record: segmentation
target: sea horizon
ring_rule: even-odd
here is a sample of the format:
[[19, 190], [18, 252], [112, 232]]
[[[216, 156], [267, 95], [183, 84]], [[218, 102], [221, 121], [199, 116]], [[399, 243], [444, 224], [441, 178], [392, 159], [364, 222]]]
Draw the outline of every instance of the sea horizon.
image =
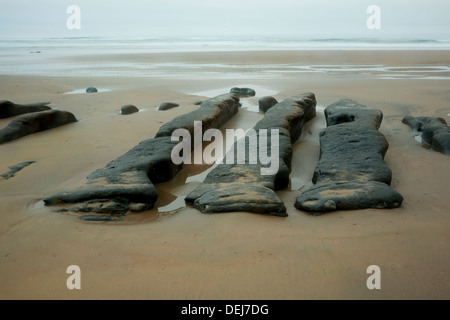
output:
[[122, 51], [128, 47], [128, 51], [139, 50], [169, 50], [170, 52], [185, 51], [231, 50], [235, 51], [244, 50], [362, 50], [370, 49], [375, 50], [450, 50], [450, 38], [405, 38], [397, 37], [385, 38], [363, 37], [311, 37], [279, 36], [275, 35], [269, 36], [248, 36], [152, 36], [148, 37], [140, 36], [136, 37], [114, 36], [72, 36], [50, 37], [0, 37], [0, 49], [26, 49], [32, 47], [40, 47], [44, 49], [58, 49], [82, 47], [96, 48], [113, 49]]

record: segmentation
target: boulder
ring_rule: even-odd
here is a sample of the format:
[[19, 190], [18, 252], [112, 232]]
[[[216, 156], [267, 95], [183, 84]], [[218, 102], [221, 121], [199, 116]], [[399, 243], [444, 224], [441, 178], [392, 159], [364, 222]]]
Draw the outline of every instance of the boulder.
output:
[[[74, 190], [61, 191], [43, 200], [46, 205], [51, 205], [82, 202], [91, 200], [96, 201], [104, 201], [100, 199], [125, 199], [130, 211], [139, 211], [152, 208], [158, 197], [154, 183], [169, 181], [183, 168], [183, 164], [174, 164], [171, 157], [172, 149], [180, 142], [170, 140], [173, 130], [184, 128], [189, 130], [194, 127], [194, 121], [202, 121], [204, 130], [211, 128], [218, 128], [238, 112], [239, 104], [239, 99], [236, 95], [226, 94], [204, 101], [200, 108], [184, 115], [179, 116], [162, 126], [154, 138], [145, 140], [121, 156], [112, 161], [103, 168], [96, 170], [88, 176], [86, 185]], [[108, 212], [108, 208], [101, 207]]]
[[369, 108], [349, 99], [343, 99], [325, 108], [325, 115], [327, 122], [327, 126], [320, 134], [320, 159], [315, 169], [312, 181], [315, 185], [303, 192], [296, 200], [295, 205], [297, 209], [316, 214], [341, 209], [388, 208], [396, 208], [400, 206], [403, 200], [402, 196], [390, 187], [392, 176], [391, 171], [384, 162], [384, 157], [388, 149], [388, 143], [383, 134], [378, 131], [382, 121], [383, 115], [380, 110]]
[[86, 93], [94, 93], [98, 92], [97, 88], [93, 87], [89, 87], [86, 89]]
[[278, 102], [274, 97], [270, 96], [266, 96], [259, 99], [259, 111], [264, 113], [272, 107], [278, 103]]
[[450, 155], [450, 128], [444, 119], [439, 117], [415, 117], [407, 116], [403, 118], [402, 122], [410, 127], [413, 131], [417, 132], [421, 132], [421, 137], [423, 141], [430, 145], [432, 149], [438, 152], [442, 153], [446, 155]]
[[234, 87], [230, 90], [230, 93], [238, 94], [237, 95], [242, 98], [251, 97], [255, 96], [256, 93], [255, 90], [254, 90], [250, 88], [242, 88]]
[[51, 129], [78, 121], [72, 113], [66, 111], [52, 110], [47, 110], [23, 115], [18, 117], [13, 120], [4, 128], [0, 130], [0, 144], [14, 140], [30, 134]]
[[[275, 191], [288, 186], [292, 155], [292, 144], [300, 137], [304, 124], [315, 116], [316, 99], [313, 93], [304, 93], [285, 100], [273, 106], [253, 128], [260, 142], [262, 132], [270, 132], [274, 129], [279, 131], [279, 138], [276, 142], [278, 150], [278, 168], [267, 174], [262, 174], [262, 168], [267, 168], [267, 165], [263, 165], [259, 156], [256, 162], [250, 160], [251, 155], [260, 154], [262, 144], [250, 144], [250, 139], [246, 139], [244, 143], [245, 151], [245, 161], [239, 163], [237, 159], [238, 153], [238, 141], [234, 145], [233, 153], [229, 152], [222, 163], [217, 165], [206, 177], [203, 183], [186, 196], [185, 201], [204, 213], [212, 213], [242, 211], [279, 216], [287, 216], [286, 207]], [[268, 145], [266, 150], [272, 150], [272, 140], [269, 134], [267, 138]], [[229, 157], [233, 157], [232, 161], [228, 161]]]
[[23, 114], [42, 111], [49, 110], [52, 108], [46, 106], [51, 102], [43, 102], [28, 104], [16, 104], [10, 101], [1, 100], [0, 103], [0, 119], [5, 118], [11, 117]]
[[121, 107], [121, 113], [122, 115], [126, 115], [134, 113], [139, 112], [139, 110], [136, 106], [132, 105], [125, 105]]
[[158, 110], [162, 111], [164, 110], [168, 110], [179, 106], [179, 104], [168, 102], [164, 102], [159, 105]]

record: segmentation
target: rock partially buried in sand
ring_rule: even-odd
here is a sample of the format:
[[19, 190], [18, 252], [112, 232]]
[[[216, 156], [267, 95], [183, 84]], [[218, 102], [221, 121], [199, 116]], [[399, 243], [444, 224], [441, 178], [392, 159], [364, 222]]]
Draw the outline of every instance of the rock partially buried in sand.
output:
[[171, 109], [179, 106], [179, 104], [168, 102], [164, 102], [159, 105], [158, 110], [162, 111]]
[[[229, 152], [223, 162], [219, 164], [208, 174], [203, 183], [186, 196], [185, 201], [204, 213], [212, 213], [241, 211], [279, 216], [287, 216], [286, 207], [275, 191], [286, 187], [289, 183], [289, 176], [291, 168], [292, 150], [292, 144], [300, 137], [304, 124], [316, 116], [316, 100], [313, 93], [305, 93], [286, 99], [269, 109], [264, 118], [255, 125], [254, 129], [260, 140], [260, 130], [279, 129], [278, 152], [278, 162], [279, 166], [275, 172], [264, 175], [260, 174], [262, 166], [260, 159], [253, 165], [249, 160], [249, 156], [261, 152], [259, 144], [251, 146], [248, 139], [245, 144], [245, 163], [239, 165], [236, 160], [237, 142], [234, 146], [234, 164], [227, 164], [227, 157], [231, 157]], [[267, 136], [268, 150], [272, 150], [271, 138]]]
[[1, 100], [0, 103], [0, 119], [11, 117], [23, 114], [43, 111], [52, 109], [47, 106], [51, 102], [43, 102], [28, 104], [16, 104], [10, 101]]
[[10, 166], [7, 168], [11, 169], [6, 173], [1, 175], [4, 179], [8, 179], [14, 176], [15, 174], [16, 173], [26, 167], [36, 162], [37, 161], [24, 161], [26, 162], [22, 162], [16, 165]]
[[132, 105], [126, 105], [121, 107], [121, 113], [122, 115], [126, 115], [134, 113], [139, 112], [139, 110], [136, 106]]
[[242, 98], [251, 97], [255, 96], [256, 93], [255, 90], [254, 90], [250, 88], [242, 88], [234, 87], [230, 90], [230, 93], [238, 94], [237, 95]]
[[278, 103], [278, 102], [274, 97], [270, 96], [266, 96], [259, 99], [259, 111], [264, 113], [266, 112], [272, 107]]
[[98, 92], [97, 88], [93, 87], [89, 87], [86, 89], [86, 93], [94, 93]]
[[435, 151], [442, 153], [446, 155], [450, 155], [450, 128], [444, 119], [439, 117], [415, 117], [407, 116], [403, 118], [402, 123], [408, 125], [413, 130], [417, 132], [421, 132], [421, 138]]
[[329, 106], [325, 110], [327, 126], [320, 134], [320, 158], [313, 177], [314, 186], [303, 192], [296, 200], [295, 205], [297, 209], [315, 214], [342, 209], [389, 208], [396, 208], [402, 205], [403, 197], [389, 186], [392, 178], [391, 170], [385, 164], [384, 157], [389, 145], [383, 134], [378, 131], [382, 121], [383, 115], [381, 111], [361, 105], [354, 101], [347, 99], [343, 99]]
[[157, 191], [153, 184], [170, 180], [183, 168], [183, 164], [174, 164], [171, 157], [172, 149], [180, 142], [171, 140], [172, 131], [182, 128], [193, 131], [194, 121], [203, 121], [203, 131], [212, 128], [218, 128], [227, 122], [237, 113], [240, 106], [239, 99], [236, 95], [226, 94], [207, 100], [197, 109], [189, 113], [179, 116], [162, 126], [154, 138], [145, 140], [121, 156], [112, 161], [105, 167], [95, 171], [88, 176], [86, 185], [71, 191], [61, 191], [43, 200], [46, 205], [53, 205], [65, 203], [73, 203], [101, 199], [125, 199], [127, 203], [135, 203], [134, 207], [128, 208], [132, 211], [140, 211], [144, 205], [147, 210], [152, 208], [158, 197]]
[[34, 133], [51, 129], [78, 121], [73, 114], [67, 111], [51, 110], [46, 111], [42, 111], [20, 116], [11, 121], [6, 127], [0, 130], [0, 144], [14, 140]]

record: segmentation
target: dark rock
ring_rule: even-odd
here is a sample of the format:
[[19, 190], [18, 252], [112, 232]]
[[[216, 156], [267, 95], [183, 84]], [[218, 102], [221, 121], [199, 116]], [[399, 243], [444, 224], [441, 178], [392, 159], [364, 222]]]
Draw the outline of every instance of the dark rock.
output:
[[189, 113], [175, 117], [173, 120], [161, 126], [155, 137], [170, 137], [173, 131], [179, 128], [183, 128], [188, 130], [193, 138], [194, 134], [194, 121], [203, 121], [202, 129], [206, 130], [209, 128], [219, 128], [229, 120], [237, 113], [240, 106], [239, 97], [234, 94], [224, 94], [213, 98], [211, 98], [203, 102], [199, 108]]
[[86, 89], [86, 93], [94, 93], [98, 92], [97, 88], [93, 87], [89, 87]]
[[196, 105], [200, 105], [204, 102], [200, 100], [198, 101], [196, 101], [192, 104]]
[[50, 102], [44, 102], [19, 105], [21, 104], [16, 104], [10, 101], [6, 101], [2, 100], [0, 103], [0, 119], [5, 118], [11, 117], [27, 113], [37, 112], [41, 111], [50, 110], [51, 108], [47, 106]]
[[439, 117], [415, 117], [407, 116], [403, 118], [402, 122], [407, 125], [411, 127], [415, 132], [421, 132], [421, 137], [423, 141], [430, 145], [432, 149], [438, 152], [442, 153], [446, 155], [450, 155], [450, 128], [444, 119]]
[[[259, 158], [254, 164], [249, 161], [251, 154], [259, 154], [259, 143], [256, 150], [252, 149], [247, 138], [245, 144], [245, 162], [240, 164], [236, 160], [238, 145], [234, 143], [234, 159], [233, 164], [227, 164], [227, 159], [231, 154], [227, 154], [222, 164], [218, 164], [207, 176], [202, 184], [195, 189], [186, 197], [185, 201], [204, 213], [211, 213], [241, 211], [281, 216], [287, 216], [285, 205], [274, 191], [288, 187], [292, 155], [292, 145], [300, 136], [304, 124], [316, 115], [316, 102], [314, 94], [307, 93], [292, 97], [281, 102], [269, 109], [264, 118], [257, 123], [254, 128], [259, 140], [261, 130], [266, 129], [270, 133], [272, 129], [279, 129], [278, 152], [278, 159], [279, 167], [275, 172], [263, 175], [261, 169], [268, 166], [262, 164]], [[272, 150], [271, 137], [267, 136], [268, 150]]]
[[123, 219], [119, 217], [108, 215], [84, 215], [80, 217], [81, 220], [94, 222], [109, 221], [122, 221]]
[[278, 102], [274, 97], [270, 96], [266, 96], [259, 99], [259, 111], [264, 113], [268, 110], [273, 106], [277, 104]]
[[399, 193], [394, 191], [390, 186], [382, 182], [374, 181], [361, 181], [356, 180], [350, 181], [323, 183], [318, 184], [313, 188], [305, 191], [297, 201], [295, 207], [300, 210], [307, 211], [315, 215], [319, 215], [325, 212], [337, 210], [348, 210], [370, 208], [384, 209], [393, 208], [397, 208], [401, 205], [403, 198]]
[[242, 98], [251, 97], [255, 96], [255, 90], [254, 90], [250, 88], [242, 88], [234, 87], [230, 90], [230, 93], [238, 94], [237, 95]]
[[10, 171], [6, 173], [1, 175], [4, 179], [8, 179], [12, 177], [19, 171], [33, 163], [37, 162], [35, 161], [25, 161], [27, 162], [22, 162], [16, 165], [15, 165], [8, 167], [10, 170]]
[[329, 106], [324, 110], [327, 121], [327, 126], [320, 134], [320, 158], [312, 180], [315, 185], [310, 189], [303, 192], [297, 199], [295, 205], [297, 209], [315, 213], [319, 213], [341, 209], [390, 208], [395, 208], [400, 206], [403, 200], [402, 196], [389, 187], [392, 177], [391, 171], [384, 162], [384, 157], [389, 145], [386, 139], [378, 130], [381, 124], [383, 116], [381, 111], [364, 106], [348, 99], [343, 99]]
[[[218, 128], [230, 119], [239, 109], [239, 100], [237, 96], [228, 94], [216, 97], [205, 101], [200, 108], [189, 113], [175, 118], [161, 127], [155, 138], [143, 141], [123, 155], [112, 161], [104, 168], [96, 170], [87, 177], [87, 185], [74, 190], [59, 192], [43, 200], [46, 205], [52, 205], [66, 203], [74, 203], [97, 199], [125, 198], [129, 203], [145, 204], [145, 210], [152, 208], [158, 197], [156, 189], [153, 184], [170, 180], [183, 168], [183, 163], [176, 165], [172, 160], [171, 155], [172, 149], [180, 142], [171, 140], [172, 132], [178, 128], [193, 129], [194, 125], [193, 121], [203, 121], [203, 131], [212, 128]], [[133, 206], [133, 210], [142, 208]]]
[[164, 102], [159, 105], [158, 110], [162, 111], [164, 110], [168, 110], [179, 106], [179, 104], [168, 102]]
[[78, 121], [72, 113], [66, 111], [52, 110], [47, 111], [42, 111], [20, 116], [11, 121], [6, 127], [0, 130], [0, 144], [14, 140], [30, 134], [54, 128]]
[[126, 105], [121, 107], [121, 113], [122, 115], [126, 115], [134, 113], [139, 112], [139, 110], [136, 106], [132, 105]]

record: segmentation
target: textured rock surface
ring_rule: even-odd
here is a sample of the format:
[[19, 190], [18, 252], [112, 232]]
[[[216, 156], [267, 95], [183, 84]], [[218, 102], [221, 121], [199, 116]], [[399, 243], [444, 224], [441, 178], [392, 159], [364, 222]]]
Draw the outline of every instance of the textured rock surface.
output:
[[14, 140], [34, 133], [51, 129], [77, 121], [76, 117], [71, 113], [66, 111], [52, 110], [47, 110], [23, 115], [18, 117], [13, 120], [4, 128], [0, 130], [0, 144]]
[[403, 118], [402, 122], [407, 125], [411, 127], [411, 129], [417, 132], [421, 132], [421, 138], [434, 150], [442, 153], [446, 155], [450, 155], [450, 128], [444, 119], [439, 117], [415, 117], [407, 116]]
[[382, 121], [383, 115], [381, 111], [361, 105], [354, 101], [347, 99], [343, 99], [329, 106], [325, 110], [327, 126], [320, 134], [320, 159], [314, 173], [313, 180], [314, 186], [310, 189], [303, 192], [296, 200], [295, 208], [314, 213], [319, 213], [341, 209], [390, 208], [395, 208], [400, 206], [403, 200], [401, 195], [390, 187], [392, 176], [391, 171], [384, 162], [384, 157], [389, 145], [383, 134], [378, 131]]
[[[175, 165], [171, 158], [172, 148], [180, 142], [171, 141], [171, 135], [174, 130], [181, 128], [189, 129], [194, 127], [193, 121], [202, 121], [204, 130], [211, 128], [218, 128], [229, 120], [233, 115], [237, 113], [240, 106], [239, 99], [236, 95], [226, 94], [205, 101], [198, 109], [175, 118], [170, 122], [162, 126], [154, 138], [143, 141], [123, 155], [112, 161], [104, 168], [99, 169], [88, 175], [86, 185], [71, 191], [63, 191], [44, 199], [45, 205], [52, 205], [64, 203], [74, 203], [91, 200], [102, 201], [101, 199], [126, 199], [121, 204], [126, 204], [127, 208], [136, 211], [152, 208], [157, 199], [157, 191], [153, 184], [170, 180], [183, 168], [183, 164]], [[104, 205], [101, 210], [105, 210]]]
[[139, 112], [139, 110], [136, 106], [132, 105], [125, 105], [121, 107], [121, 113], [122, 115], [126, 115]]
[[[279, 167], [275, 174], [261, 175], [261, 169], [262, 165], [260, 159], [254, 164], [249, 163], [249, 154], [259, 154], [259, 145], [253, 146], [246, 141], [245, 148], [245, 163], [238, 164], [236, 160], [237, 152], [237, 142], [234, 146], [234, 164], [227, 164], [227, 158], [231, 154], [227, 154], [223, 163], [216, 166], [207, 176], [202, 184], [194, 190], [186, 197], [185, 201], [204, 213], [211, 213], [241, 211], [282, 216], [286, 216], [286, 207], [275, 191], [286, 187], [289, 183], [289, 176], [291, 168], [292, 150], [292, 145], [300, 136], [304, 124], [316, 115], [316, 102], [314, 94], [308, 93], [298, 95], [283, 101], [274, 106], [266, 113], [264, 118], [256, 124], [254, 128], [259, 138], [261, 129], [279, 129], [278, 149], [279, 161]], [[268, 136], [268, 149], [271, 150], [271, 140]]]
[[259, 111], [261, 112], [265, 112], [278, 103], [278, 102], [274, 97], [270, 96], [266, 96], [259, 99]]
[[28, 104], [23, 104], [23, 105], [12, 103], [14, 102], [2, 100], [0, 103], [0, 119], [5, 118], [11, 117], [27, 113], [37, 112], [41, 111], [50, 110], [51, 108], [47, 106], [51, 102], [43, 102]]

